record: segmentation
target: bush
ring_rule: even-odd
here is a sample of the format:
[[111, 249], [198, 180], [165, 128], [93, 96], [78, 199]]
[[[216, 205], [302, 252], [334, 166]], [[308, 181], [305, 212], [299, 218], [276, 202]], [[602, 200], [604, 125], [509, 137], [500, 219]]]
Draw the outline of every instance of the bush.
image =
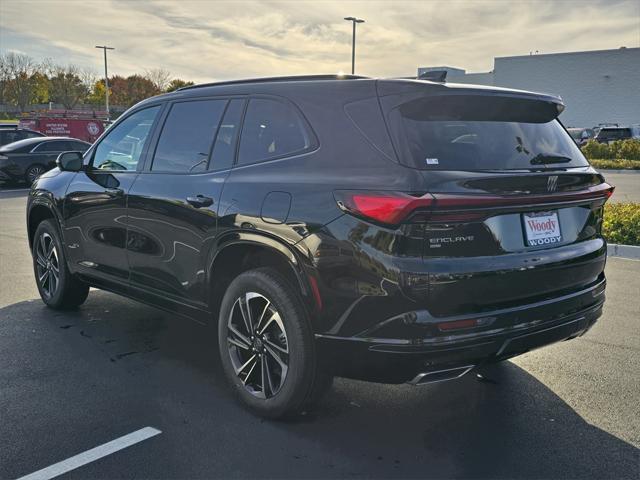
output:
[[589, 163], [596, 169], [619, 169], [636, 170], [640, 169], [640, 160], [613, 159], [599, 159], [588, 159]]
[[640, 245], [640, 203], [628, 202], [630, 203], [610, 203], [605, 205], [603, 225], [603, 235], [608, 242], [612, 243], [630, 245]]
[[635, 160], [640, 161], [640, 140], [627, 140], [623, 141], [619, 141], [614, 143], [618, 144], [618, 149], [615, 158], [624, 159]]
[[640, 160], [640, 140], [634, 139], [621, 140], [615, 141], [610, 144], [601, 144], [592, 139], [587, 142], [581, 149], [584, 155], [589, 159], [617, 159]]
[[580, 148], [587, 159], [609, 159], [613, 158], [608, 145], [599, 143], [594, 140], [589, 140], [585, 145]]

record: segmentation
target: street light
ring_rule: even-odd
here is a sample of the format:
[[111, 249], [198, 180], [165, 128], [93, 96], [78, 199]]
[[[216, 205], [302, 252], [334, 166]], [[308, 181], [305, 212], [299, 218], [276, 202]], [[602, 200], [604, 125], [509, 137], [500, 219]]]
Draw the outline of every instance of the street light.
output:
[[105, 81], [106, 96], [105, 100], [106, 104], [107, 122], [110, 118], [109, 109], [109, 86], [108, 82], [107, 63], [107, 50], [115, 50], [115, 48], [106, 46], [96, 46], [94, 48], [103, 49], [104, 53], [104, 59]]
[[352, 76], [355, 72], [355, 53], [356, 31], [356, 24], [358, 23], [362, 23], [366, 22], [362, 19], [359, 19], [355, 17], [345, 17], [344, 20], [351, 21], [352, 23], [353, 28], [352, 41], [352, 66], [351, 70]]

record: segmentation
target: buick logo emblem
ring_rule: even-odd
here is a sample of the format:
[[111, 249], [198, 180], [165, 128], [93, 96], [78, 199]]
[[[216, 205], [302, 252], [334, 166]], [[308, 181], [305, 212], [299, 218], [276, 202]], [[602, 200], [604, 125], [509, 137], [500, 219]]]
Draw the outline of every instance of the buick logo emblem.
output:
[[547, 184], [547, 188], [548, 192], [555, 192], [557, 188], [557, 186], [558, 176], [553, 175], [555, 176], [549, 176], [548, 179]]

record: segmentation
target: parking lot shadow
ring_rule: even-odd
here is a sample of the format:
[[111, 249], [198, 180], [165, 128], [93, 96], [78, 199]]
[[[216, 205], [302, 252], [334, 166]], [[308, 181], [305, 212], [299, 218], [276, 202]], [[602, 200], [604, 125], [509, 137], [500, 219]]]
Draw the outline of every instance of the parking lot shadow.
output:
[[[588, 422], [542, 382], [509, 361], [494, 372], [490, 382], [478, 382], [472, 375], [457, 381], [421, 387], [382, 385], [339, 379], [318, 407], [295, 421], [271, 422], [256, 418], [238, 406], [222, 376], [212, 335], [208, 328], [107, 293], [94, 291], [85, 306], [74, 312], [53, 312], [37, 301], [23, 302], [0, 309], [0, 388], [0, 411], [4, 411], [0, 437], [3, 448], [0, 454], [0, 477], [19, 476], [147, 424], [161, 429], [164, 433], [150, 443], [77, 470], [77, 478], [124, 477], [313, 478], [638, 478], [639, 449]], [[55, 436], [65, 434], [65, 443]]]

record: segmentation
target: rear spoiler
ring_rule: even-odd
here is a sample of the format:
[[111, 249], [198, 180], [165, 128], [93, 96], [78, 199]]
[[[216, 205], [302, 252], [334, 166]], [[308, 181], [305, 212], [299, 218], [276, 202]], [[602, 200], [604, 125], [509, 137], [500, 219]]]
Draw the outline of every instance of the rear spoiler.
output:
[[558, 117], [565, 107], [560, 97], [546, 94], [494, 87], [457, 84], [446, 84], [420, 80], [399, 79], [377, 80], [377, 90], [386, 116], [394, 108], [402, 107], [404, 116], [414, 114], [422, 119], [441, 120], [474, 120], [546, 123]]

